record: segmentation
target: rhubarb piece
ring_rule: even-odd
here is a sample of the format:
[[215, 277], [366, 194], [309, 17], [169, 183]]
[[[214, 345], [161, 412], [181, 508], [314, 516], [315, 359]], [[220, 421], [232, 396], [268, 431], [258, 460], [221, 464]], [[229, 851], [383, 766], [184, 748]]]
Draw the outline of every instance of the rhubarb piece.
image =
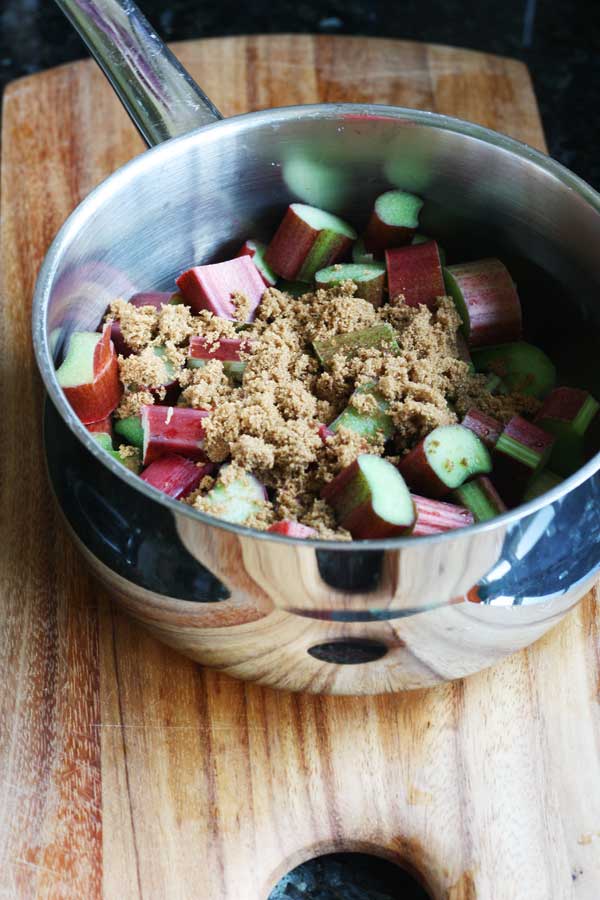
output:
[[291, 281], [283, 279], [279, 279], [276, 285], [277, 289], [294, 297], [298, 297], [310, 291], [306, 283], [298, 281]]
[[453, 494], [454, 498], [471, 512], [476, 522], [485, 522], [500, 515], [508, 509], [487, 476], [481, 476], [464, 484], [455, 490]]
[[550, 455], [555, 437], [519, 416], [515, 416], [506, 425], [493, 450], [494, 480], [502, 497], [509, 506], [515, 506], [520, 503], [531, 479], [543, 468]]
[[181, 274], [176, 280], [182, 296], [196, 314], [205, 308], [216, 316], [231, 320], [236, 320], [236, 308], [232, 298], [234, 294], [238, 293], [246, 297], [250, 305], [247, 321], [252, 321], [265, 289], [265, 284], [251, 258], [245, 255], [225, 262], [194, 267]]
[[105, 450], [111, 452], [113, 451], [113, 446], [112, 439], [111, 435], [105, 432], [97, 432], [92, 434], [93, 438], [100, 447]]
[[298, 522], [291, 520], [282, 520], [271, 525], [267, 530], [268, 532], [280, 534], [290, 537], [304, 539], [311, 537], [317, 536], [317, 532], [314, 528], [306, 526]]
[[152, 306], [159, 311], [162, 309], [162, 306], [170, 304], [174, 295], [172, 292], [160, 292], [153, 291], [149, 292], [140, 292], [133, 294], [128, 301], [135, 307]]
[[190, 338], [187, 365], [191, 368], [203, 368], [209, 360], [217, 360], [223, 362], [223, 368], [226, 374], [238, 381], [242, 380], [246, 362], [241, 358], [241, 354], [251, 352], [254, 343], [249, 339], [237, 338], [227, 338], [221, 337], [218, 342], [208, 342], [206, 338], [201, 336], [194, 336]]
[[212, 474], [215, 468], [214, 464], [210, 463], [199, 465], [189, 459], [177, 454], [168, 454], [154, 461], [142, 472], [140, 477], [146, 482], [174, 499], [182, 499], [197, 488], [204, 476]]
[[[155, 346], [153, 349], [155, 355], [162, 359], [165, 367], [165, 376], [161, 384], [148, 386], [148, 390], [155, 396], [157, 404], [167, 405], [171, 405], [175, 403], [180, 393], [180, 388], [177, 371], [167, 354], [167, 348], [163, 346]], [[164, 396], [161, 396], [164, 390]]]
[[254, 240], [247, 240], [240, 249], [237, 256], [249, 256], [256, 267], [263, 280], [267, 286], [274, 286], [277, 281], [277, 276], [264, 259], [267, 247], [264, 243]]
[[[411, 243], [414, 245], [422, 244], [435, 239], [429, 236], [422, 233], [416, 233], [413, 237]], [[442, 266], [446, 266], [446, 254], [444, 249], [438, 244], [438, 250], [440, 261]]]
[[563, 482], [563, 478], [548, 469], [544, 469], [535, 475], [530, 482], [523, 497], [523, 503], [528, 502], [544, 494]]
[[318, 432], [319, 436], [324, 444], [326, 443], [328, 439], [334, 435], [335, 433], [330, 427], [324, 424], [320, 424], [318, 428]]
[[144, 442], [144, 434], [140, 416], [130, 416], [116, 421], [114, 427], [115, 433], [121, 437], [125, 442], [142, 450]]
[[111, 339], [111, 329], [108, 323], [100, 334], [93, 332], [73, 332], [65, 358], [56, 373], [58, 383], [62, 387], [66, 397], [77, 415], [84, 424], [89, 424], [106, 418], [118, 405], [122, 392], [122, 387], [119, 380], [117, 359]]
[[588, 391], [567, 387], [560, 387], [555, 389], [548, 395], [535, 419], [536, 424], [545, 431], [555, 435], [555, 440], [549, 460], [549, 466], [559, 474], [566, 477], [574, 472], [584, 464], [587, 456], [585, 443], [586, 433], [597, 415], [600, 405]]
[[474, 521], [472, 513], [462, 506], [451, 503], [429, 499], [412, 493], [412, 499], [414, 503], [417, 517], [412, 533], [413, 537], [432, 535], [472, 525]]
[[211, 514], [226, 521], [237, 524], [242, 524], [250, 517], [260, 512], [267, 500], [267, 495], [264, 487], [252, 474], [244, 472], [234, 480], [228, 481], [229, 464], [221, 468], [219, 480], [204, 498], [204, 509]]
[[337, 335], [325, 340], [314, 341], [313, 346], [317, 356], [325, 369], [331, 365], [335, 356], [341, 354], [348, 359], [354, 356], [357, 350], [375, 348], [384, 349], [392, 355], [399, 355], [399, 348], [393, 328], [387, 322], [367, 328], [361, 329], [351, 332]]
[[141, 422], [144, 436], [143, 447], [143, 462], [146, 466], [163, 455], [175, 453], [197, 461], [205, 459], [204, 448], [204, 418], [210, 414], [206, 411], [182, 407], [147, 405], [141, 408]]
[[376, 307], [382, 306], [383, 292], [385, 281], [385, 267], [377, 262], [372, 264], [338, 264], [318, 271], [315, 276], [316, 287], [326, 287], [339, 284], [345, 281], [353, 281], [357, 287], [356, 296], [371, 302]]
[[461, 424], [475, 434], [490, 450], [493, 449], [503, 429], [502, 423], [494, 418], [483, 413], [475, 408], [471, 408], [465, 416]]
[[[342, 427], [361, 435], [371, 441], [381, 433], [386, 440], [392, 436], [394, 430], [393, 421], [388, 413], [389, 405], [383, 396], [378, 392], [376, 383], [371, 383], [356, 390], [350, 399], [348, 406], [329, 426], [329, 430], [335, 434]], [[373, 408], [368, 411], [361, 411], [354, 402], [359, 395], [368, 394], [373, 398]]]
[[445, 292], [451, 296], [462, 319], [465, 335], [471, 347], [485, 346], [520, 339], [522, 331], [522, 317], [520, 301], [515, 286], [507, 269], [499, 259], [489, 258], [478, 261], [451, 266], [444, 270]]
[[398, 247], [410, 243], [418, 226], [419, 214], [424, 203], [419, 197], [400, 190], [393, 190], [380, 195], [375, 202], [374, 208], [364, 236], [364, 244], [367, 252], [381, 255], [387, 248]]
[[472, 358], [477, 372], [498, 374], [510, 393], [517, 392], [542, 399], [554, 386], [556, 375], [555, 366], [545, 353], [538, 348], [525, 342], [515, 342], [486, 347], [472, 351]]
[[354, 244], [352, 248], [352, 259], [355, 264], [371, 264], [375, 262], [374, 254], [367, 252], [363, 239], [359, 238]]
[[108, 434], [112, 439], [112, 433], [113, 429], [112, 424], [112, 416], [110, 415], [105, 418], [97, 422], [87, 424], [86, 427], [88, 431], [94, 434]]
[[398, 468], [413, 491], [435, 499], [445, 496], [449, 491], [458, 487], [470, 477], [491, 472], [491, 456], [481, 440], [470, 430], [462, 425], [438, 426], [399, 462]]
[[401, 475], [389, 461], [375, 455], [361, 454], [322, 489], [321, 496], [334, 510], [341, 526], [349, 531], [354, 539], [374, 539], [401, 536], [410, 532], [416, 520], [415, 507], [409, 491]]
[[132, 350], [125, 340], [123, 336], [120, 321], [114, 320], [110, 322], [111, 332], [111, 338], [117, 356], [127, 357], [131, 355]]
[[388, 291], [391, 302], [402, 296], [406, 305], [413, 306], [424, 304], [430, 307], [434, 305], [437, 298], [445, 295], [444, 281], [438, 248], [435, 240], [423, 243], [386, 250], [385, 255], [388, 279]]
[[291, 204], [267, 249], [265, 259], [267, 263], [277, 274], [286, 279], [312, 283], [316, 272], [332, 264], [346, 253], [357, 236], [353, 228], [336, 216], [322, 210], [302, 204]]
[[110, 450], [109, 452], [111, 456], [135, 474], [140, 475], [141, 465], [139, 455], [137, 454], [133, 456], [131, 455], [122, 453], [120, 449], [118, 450]]

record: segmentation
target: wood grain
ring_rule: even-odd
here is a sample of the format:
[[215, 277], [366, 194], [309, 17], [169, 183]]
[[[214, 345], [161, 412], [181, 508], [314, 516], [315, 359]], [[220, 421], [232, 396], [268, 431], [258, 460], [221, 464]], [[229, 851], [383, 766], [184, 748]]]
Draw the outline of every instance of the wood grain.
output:
[[[82, 62], [18, 81], [6, 91], [2, 140], [2, 325], [0, 331], [4, 407], [0, 422], [1, 583], [0, 712], [0, 898], [263, 900], [278, 877], [299, 861], [332, 849], [367, 849], [408, 865], [421, 874], [433, 897], [451, 900], [595, 900], [600, 893], [600, 779], [598, 701], [600, 664], [597, 611], [591, 597], [540, 643], [480, 675], [426, 692], [368, 698], [293, 695], [249, 685], [199, 667], [153, 639], [120, 614], [90, 576], [59, 523], [46, 486], [40, 440], [41, 394], [30, 347], [29, 314], [34, 278], [46, 248], [66, 215], [93, 186], [143, 147], [94, 65]], [[177, 52], [225, 114], [272, 105], [321, 100], [372, 100], [436, 109], [496, 127], [537, 146], [545, 145], [527, 72], [520, 63], [467, 51], [382, 40], [296, 36], [215, 39], [179, 45]]]

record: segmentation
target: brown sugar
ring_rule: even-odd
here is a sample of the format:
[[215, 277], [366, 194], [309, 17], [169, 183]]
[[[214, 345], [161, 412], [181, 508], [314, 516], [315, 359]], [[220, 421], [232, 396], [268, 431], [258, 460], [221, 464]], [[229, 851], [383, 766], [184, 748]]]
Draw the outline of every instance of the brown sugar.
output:
[[115, 416], [119, 419], [140, 415], [143, 405], [150, 405], [154, 404], [154, 396], [148, 391], [125, 391], [115, 412]]
[[133, 354], [128, 357], [118, 356], [120, 378], [126, 389], [134, 391], [146, 387], [157, 387], [167, 382], [168, 374], [164, 361], [151, 347], [147, 347], [138, 354]]
[[136, 307], [124, 300], [118, 298], [110, 306], [107, 320], [119, 320], [123, 338], [129, 347], [135, 351], [143, 350], [155, 336], [157, 331], [159, 315], [155, 307], [151, 306]]

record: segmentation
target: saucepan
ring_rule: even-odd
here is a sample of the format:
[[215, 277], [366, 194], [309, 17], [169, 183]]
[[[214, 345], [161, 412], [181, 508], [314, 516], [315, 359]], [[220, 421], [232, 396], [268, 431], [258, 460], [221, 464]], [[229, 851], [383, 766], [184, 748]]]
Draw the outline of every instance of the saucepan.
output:
[[568, 383], [598, 389], [597, 345], [600, 338], [600, 197], [575, 175], [540, 152], [485, 128], [430, 112], [366, 104], [325, 104], [259, 111], [224, 120], [129, 0], [59, 0], [60, 6], [85, 39], [150, 148], [97, 187], [69, 217], [52, 244], [38, 277], [33, 308], [33, 334], [38, 365], [51, 402], [46, 415], [47, 454], [52, 483], [75, 538], [93, 569], [127, 611], [166, 642], [199, 661], [230, 674], [284, 689], [355, 694], [420, 688], [468, 675], [531, 643], [562, 618], [592, 586], [600, 568], [600, 455], [541, 497], [484, 524], [428, 538], [353, 542], [301, 541], [226, 523], [164, 496], [106, 455], [75, 416], [56, 381], [55, 363], [72, 330], [96, 329], [110, 300], [142, 290], [172, 290], [175, 276], [191, 265], [230, 255], [248, 236], [267, 238], [287, 204], [300, 199], [362, 223], [376, 195], [395, 185], [426, 198], [423, 228], [459, 258], [502, 257], [517, 282], [525, 305], [529, 339], [551, 353]]

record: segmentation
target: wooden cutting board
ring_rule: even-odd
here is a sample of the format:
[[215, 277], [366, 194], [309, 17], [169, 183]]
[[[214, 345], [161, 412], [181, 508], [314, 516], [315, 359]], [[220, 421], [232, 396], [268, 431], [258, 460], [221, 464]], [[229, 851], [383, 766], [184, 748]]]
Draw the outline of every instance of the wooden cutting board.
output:
[[[3, 532], [0, 551], [0, 898], [263, 900], [279, 877], [298, 862], [333, 849], [366, 850], [387, 856], [417, 871], [434, 897], [461, 900], [596, 900], [600, 895], [600, 758], [598, 613], [591, 595], [546, 639], [488, 672], [426, 692], [371, 698], [296, 696], [237, 682], [195, 664], [158, 643], [122, 616], [92, 579], [67, 538], [47, 489], [40, 438], [42, 393], [34, 368], [29, 321], [34, 278], [47, 247], [68, 212], [101, 180], [143, 147], [95, 65], [84, 61], [12, 83], [5, 94], [2, 143], [2, 247], [0, 487]], [[542, 148], [544, 140], [528, 73], [519, 62], [443, 47], [347, 37], [277, 36], [198, 41], [180, 45], [175, 51], [226, 115], [261, 107], [319, 101], [375, 101], [438, 110], [488, 125]]]

